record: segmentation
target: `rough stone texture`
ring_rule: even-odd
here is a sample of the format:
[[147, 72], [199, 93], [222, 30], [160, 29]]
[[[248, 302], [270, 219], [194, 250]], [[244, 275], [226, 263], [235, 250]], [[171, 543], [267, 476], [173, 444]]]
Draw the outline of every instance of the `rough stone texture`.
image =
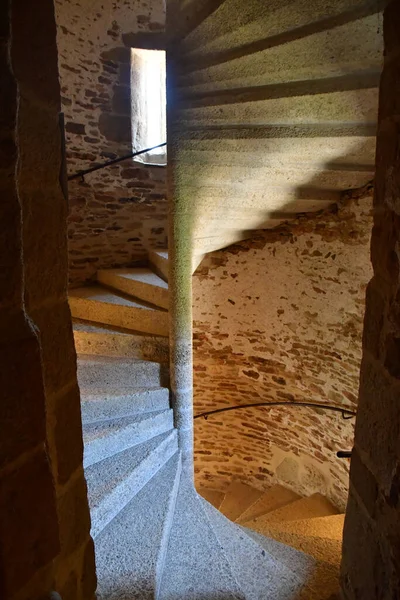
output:
[[[37, 5], [21, 0], [9, 0], [0, 7], [0, 86], [2, 90], [2, 107], [0, 121], [0, 187], [1, 193], [0, 224], [0, 349], [1, 367], [0, 440], [0, 595], [2, 599], [28, 600], [47, 598], [52, 590], [62, 591], [64, 599], [87, 600], [93, 596], [95, 585], [92, 548], [90, 544], [88, 505], [82, 467], [82, 436], [71, 321], [66, 298], [67, 276], [67, 243], [66, 227], [67, 205], [60, 182], [62, 175], [62, 152], [59, 120], [60, 100], [57, 66], [56, 30], [53, 0], [44, 0]], [[65, 512], [63, 500], [68, 496], [76, 508], [73, 514]], [[74, 486], [80, 486], [82, 492], [78, 504]], [[64, 531], [68, 531], [69, 543], [65, 544]]]
[[[337, 210], [329, 210], [314, 218], [300, 218], [292, 224], [271, 231], [261, 232], [252, 239], [207, 256], [193, 278], [195, 414], [218, 408], [257, 402], [290, 401], [322, 403], [354, 409], [357, 401], [365, 288], [371, 272], [368, 251], [371, 223], [371, 196], [367, 190], [361, 196], [344, 199]], [[326, 495], [343, 510], [347, 498], [348, 464], [334, 455], [338, 449], [351, 449], [354, 420], [343, 420], [340, 413], [286, 406], [270, 409], [258, 408], [223, 413], [195, 421], [195, 466], [198, 485], [224, 489], [232, 478], [266, 489], [274, 483], [280, 483], [304, 496], [319, 491]]]
[[[62, 94], [62, 109], [65, 114], [68, 170], [70, 174], [108, 160], [131, 152], [130, 63], [130, 46], [146, 44], [150, 47], [159, 47], [165, 22], [164, 3], [160, 0], [149, 2], [145, 0], [117, 0], [112, 3], [105, 3], [100, 0], [85, 1], [56, 0], [58, 31], [59, 65]], [[143, 166], [129, 160], [87, 176], [84, 183], [79, 180], [70, 182], [69, 246], [70, 281], [73, 286], [93, 278], [97, 269], [118, 266], [128, 266], [136, 259], [144, 258], [147, 247], [166, 245], [167, 212], [165, 170], [161, 168]]]
[[400, 524], [399, 512], [400, 502], [400, 418], [399, 413], [400, 391], [399, 383], [400, 367], [399, 342], [400, 337], [399, 304], [399, 240], [400, 236], [399, 135], [400, 42], [398, 34], [400, 23], [400, 4], [393, 0], [387, 6], [384, 19], [385, 63], [381, 81], [377, 154], [377, 169], [374, 202], [374, 225], [371, 243], [371, 253], [374, 275], [368, 287], [363, 342], [363, 357], [361, 371], [358, 415], [355, 433], [355, 452], [351, 462], [349, 503], [345, 522], [342, 571], [342, 590], [346, 599], [387, 600], [400, 597], [400, 556], [399, 552]]

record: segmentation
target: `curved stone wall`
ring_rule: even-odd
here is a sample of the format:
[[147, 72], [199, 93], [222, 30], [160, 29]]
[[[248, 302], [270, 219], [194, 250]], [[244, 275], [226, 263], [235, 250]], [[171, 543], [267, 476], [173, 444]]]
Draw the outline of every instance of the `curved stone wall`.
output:
[[[258, 402], [286, 401], [324, 403], [354, 409], [357, 401], [365, 289], [371, 274], [369, 251], [372, 199], [369, 193], [360, 198], [346, 198], [339, 207], [312, 218], [299, 218], [290, 225], [257, 233], [252, 239], [207, 256], [194, 276], [194, 326], [195, 413], [228, 406]], [[343, 509], [347, 498], [348, 463], [335, 457], [337, 449], [351, 449], [355, 419], [343, 420], [340, 413], [290, 406], [245, 409], [196, 420], [195, 433], [196, 451], [195, 455], [196, 477], [199, 484], [222, 488], [234, 477], [263, 488], [278, 481], [304, 495], [320, 490]]]

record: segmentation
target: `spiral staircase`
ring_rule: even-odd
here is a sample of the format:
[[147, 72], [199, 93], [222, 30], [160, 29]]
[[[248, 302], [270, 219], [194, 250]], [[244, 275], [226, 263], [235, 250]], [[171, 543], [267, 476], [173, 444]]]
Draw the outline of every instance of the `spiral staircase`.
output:
[[[78, 359], [78, 376], [82, 400], [82, 418], [85, 448], [84, 462], [92, 524], [91, 533], [95, 541], [98, 597], [107, 600], [202, 598], [273, 599], [283, 600], [328, 598], [338, 590], [338, 569], [343, 518], [329, 501], [318, 494], [302, 499], [292, 491], [276, 486], [265, 492], [234, 481], [225, 493], [208, 489], [195, 490], [191, 479], [182, 472], [178, 438], [169, 401], [168, 376], [168, 331], [159, 327], [167, 319], [168, 286], [159, 263], [161, 252], [167, 261], [167, 251], [151, 252], [149, 266], [99, 272], [96, 286], [71, 291], [70, 301]], [[139, 312], [146, 310], [160, 313], [149, 320]]]
[[[180, 448], [169, 397], [168, 362], [168, 285], [166, 279], [167, 252], [150, 252], [148, 266], [99, 272], [95, 286], [71, 291], [70, 298], [78, 360], [85, 448], [85, 468], [96, 553], [99, 598], [106, 600], [142, 598], [177, 599], [320, 600], [337, 597], [343, 516], [322, 496], [299, 498], [293, 491], [277, 487], [259, 491], [234, 480], [226, 491], [194, 488], [191, 477], [182, 469]], [[183, 219], [184, 230], [189, 232], [194, 263], [204, 254], [250, 236], [255, 229], [274, 227], [296, 215], [320, 210], [337, 202], [343, 190], [360, 187], [373, 178], [379, 80], [382, 60], [381, 13], [385, 2], [361, 0], [271, 0], [169, 0], [167, 30], [170, 109], [169, 119], [169, 163], [174, 201], [173, 219]]]

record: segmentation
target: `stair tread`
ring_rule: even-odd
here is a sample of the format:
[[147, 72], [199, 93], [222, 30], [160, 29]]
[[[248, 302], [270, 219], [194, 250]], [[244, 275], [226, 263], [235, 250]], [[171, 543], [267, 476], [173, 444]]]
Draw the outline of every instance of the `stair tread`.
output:
[[296, 575], [281, 562], [267, 552], [252, 538], [245, 533], [243, 529], [234, 524], [208, 503], [203, 502], [212, 526], [225, 552], [247, 600], [268, 600], [272, 598], [280, 599], [297, 598], [303, 584]]
[[69, 293], [69, 297], [73, 299], [90, 301], [116, 306], [122, 306], [135, 309], [139, 309], [147, 311], [152, 311], [165, 312], [158, 308], [150, 305], [137, 299], [134, 300], [123, 296], [100, 285], [94, 286], [72, 289]]
[[245, 596], [239, 587], [233, 574], [228, 561], [209, 522], [202, 505], [202, 501], [196, 492], [189, 478], [183, 478], [180, 485], [176, 505], [175, 513], [167, 550], [159, 600], [175, 600], [180, 597], [189, 600], [197, 600], [201, 598], [219, 598], [244, 600]]
[[300, 580], [304, 582], [308, 589], [305, 595], [295, 600], [332, 600], [332, 595], [338, 592], [339, 586], [339, 576], [337, 565], [333, 565], [321, 560], [321, 554], [315, 557], [309, 552], [311, 546], [302, 547], [295, 542], [295, 547], [277, 540], [260, 534], [249, 529], [244, 528], [248, 535], [254, 539], [263, 547], [296, 574]]
[[272, 538], [261, 534], [244, 526], [240, 526], [247, 535], [253, 539], [271, 555], [288, 568], [303, 582], [307, 582], [315, 570], [316, 563], [314, 558], [290, 546], [284, 544]]
[[316, 517], [321, 517], [338, 514], [339, 512], [328, 499], [319, 493], [315, 493], [308, 497], [297, 500], [264, 515], [251, 520], [246, 523], [249, 527], [257, 523], [260, 527], [264, 524], [274, 521], [291, 521]]
[[171, 410], [157, 411], [126, 417], [117, 418], [86, 423], [83, 426], [84, 452], [84, 466], [86, 468], [93, 464], [101, 461], [113, 455], [143, 442], [157, 435], [173, 429], [173, 411]]
[[133, 425], [147, 421], [151, 421], [155, 417], [163, 414], [168, 415], [170, 411], [170, 410], [164, 410], [126, 416], [106, 419], [85, 423], [83, 427], [83, 436], [85, 444], [91, 442], [92, 440], [110, 436], [124, 428]]
[[102, 270], [98, 271], [98, 274], [104, 273], [114, 275], [114, 276], [124, 278], [131, 281], [141, 283], [168, 290], [168, 284], [149, 268], [142, 267], [140, 268], [110, 269]]
[[177, 452], [151, 479], [97, 537], [95, 542], [98, 589], [99, 597], [105, 597], [109, 600], [133, 600], [133, 598], [149, 600], [156, 597], [162, 573], [164, 554], [172, 521], [180, 474], [180, 459]]
[[282, 507], [287, 504], [296, 500], [300, 499], [300, 496], [291, 490], [280, 485], [276, 484], [268, 490], [245, 511], [240, 516], [238, 520], [240, 523], [244, 523], [249, 520], [255, 518]]
[[317, 537], [339, 541], [342, 541], [345, 514], [337, 514], [328, 516], [286, 521], [275, 521], [270, 523], [269, 527], [269, 531], [276, 530], [292, 533], [300, 536], [302, 535], [308, 537]]
[[200, 495], [217, 509], [219, 508], [224, 498], [225, 493], [219, 490], [215, 490], [210, 488], [202, 487], [198, 487], [197, 490]]
[[77, 319], [73, 319], [72, 322], [74, 332], [98, 333], [101, 334], [110, 334], [123, 337], [136, 338], [139, 340], [143, 340], [143, 338], [147, 338], [150, 340], [164, 341], [166, 337], [149, 333], [137, 331], [137, 332], [112, 325]]
[[83, 423], [111, 418], [113, 414], [117, 418], [131, 415], [151, 412], [168, 410], [170, 408], [169, 403], [169, 392], [168, 388], [158, 387], [136, 388], [133, 392], [131, 388], [127, 387], [125, 394], [122, 387], [115, 394], [106, 390], [102, 391], [98, 390], [97, 393], [85, 393], [82, 398], [81, 409]]
[[342, 540], [337, 540], [303, 535], [287, 531], [283, 531], [278, 528], [272, 528], [263, 535], [268, 535], [284, 544], [286, 544], [313, 557], [317, 560], [336, 567], [339, 567], [341, 560]]
[[98, 463], [92, 465], [85, 470], [85, 476], [88, 488], [88, 495], [92, 524], [92, 537], [96, 536], [104, 527], [172, 456], [178, 450], [177, 441], [177, 431], [173, 430], [162, 434], [142, 443], [114, 455]]
[[153, 388], [161, 386], [165, 388], [168, 384], [168, 370], [167, 366], [156, 362], [146, 360], [97, 355], [78, 355], [77, 367], [78, 365], [78, 381], [82, 394], [88, 393], [93, 394], [102, 393], [106, 390], [110, 393], [125, 393], [128, 387], [132, 390], [136, 388], [150, 387]]
[[263, 492], [239, 481], [232, 481], [226, 491], [225, 496], [219, 508], [220, 511], [227, 517], [232, 520], [236, 519], [252, 504], [262, 496]]

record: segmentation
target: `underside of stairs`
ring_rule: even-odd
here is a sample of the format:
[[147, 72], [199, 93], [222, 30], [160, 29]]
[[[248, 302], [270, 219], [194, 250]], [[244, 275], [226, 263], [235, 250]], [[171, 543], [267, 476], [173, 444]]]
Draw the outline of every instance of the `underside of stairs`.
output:
[[374, 179], [378, 89], [383, 60], [382, 15], [384, 0], [291, 1], [273, 0], [170, 0], [170, 24], [171, 32], [170, 59], [174, 86], [170, 137], [173, 148], [174, 175], [176, 202], [185, 204], [186, 213], [191, 215], [194, 253], [209, 252], [252, 236], [252, 230], [273, 228], [301, 213], [320, 211], [340, 202], [342, 191], [363, 186]]

